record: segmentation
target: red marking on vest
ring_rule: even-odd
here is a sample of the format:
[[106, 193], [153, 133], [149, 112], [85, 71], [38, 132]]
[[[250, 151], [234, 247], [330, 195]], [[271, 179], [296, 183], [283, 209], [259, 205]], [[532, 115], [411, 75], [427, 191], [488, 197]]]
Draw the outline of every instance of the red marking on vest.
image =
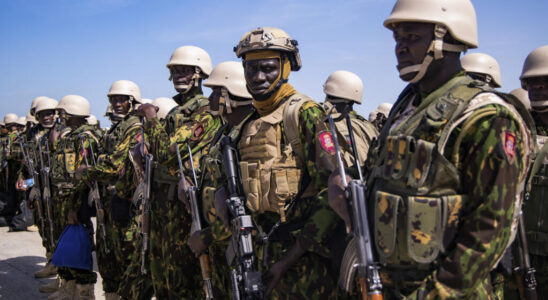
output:
[[515, 145], [516, 139], [514, 134], [507, 132], [506, 131], [504, 138], [504, 150], [507, 155], [510, 159], [511, 160], [514, 158], [515, 154]]
[[137, 143], [141, 143], [143, 140], [143, 138], [141, 134], [142, 133], [138, 133], [135, 138]]
[[335, 152], [335, 148], [334, 143], [332, 138], [331, 133], [327, 132], [321, 132], [318, 137], [321, 147], [328, 153], [332, 155], [334, 155], [336, 151]]
[[193, 133], [193, 140], [197, 140], [204, 132], [204, 128], [202, 124], [198, 123], [194, 128]]
[[87, 148], [85, 149], [81, 149], [79, 155], [80, 153], [80, 157], [85, 158], [83, 157], [88, 157], [89, 159], [89, 152], [90, 152]]

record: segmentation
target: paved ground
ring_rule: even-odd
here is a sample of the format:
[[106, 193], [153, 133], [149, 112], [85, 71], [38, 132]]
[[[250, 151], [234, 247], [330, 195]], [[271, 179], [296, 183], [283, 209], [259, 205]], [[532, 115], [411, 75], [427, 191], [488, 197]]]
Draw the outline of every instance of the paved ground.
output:
[[[50, 282], [54, 278], [40, 279], [35, 279], [33, 274], [44, 266], [45, 262], [45, 251], [41, 244], [40, 238], [38, 232], [8, 232], [8, 227], [0, 227], [0, 300], [20, 300], [47, 299], [48, 294], [41, 294], [38, 290], [40, 285]], [[99, 272], [98, 275], [98, 282], [95, 286], [95, 291], [96, 299], [104, 299]], [[94, 254], [94, 270], [97, 271], [96, 260]]]

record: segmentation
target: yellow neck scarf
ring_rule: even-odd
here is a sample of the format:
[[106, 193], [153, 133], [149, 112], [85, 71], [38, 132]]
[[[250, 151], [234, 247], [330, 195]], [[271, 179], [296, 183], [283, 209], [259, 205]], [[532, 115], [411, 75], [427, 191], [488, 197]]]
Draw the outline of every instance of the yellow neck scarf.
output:
[[[287, 97], [296, 93], [297, 91], [288, 83], [284, 83], [268, 98], [261, 101], [253, 99], [253, 105], [262, 116], [267, 115], [276, 109], [281, 101]], [[264, 50], [250, 52], [245, 55], [245, 60], [251, 60], [264, 59], [277, 58], [281, 65], [282, 60], [280, 51]], [[265, 93], [268, 93], [275, 88], [280, 80], [287, 80], [291, 70], [290, 60], [285, 58], [283, 66], [280, 66], [282, 70], [275, 81]]]

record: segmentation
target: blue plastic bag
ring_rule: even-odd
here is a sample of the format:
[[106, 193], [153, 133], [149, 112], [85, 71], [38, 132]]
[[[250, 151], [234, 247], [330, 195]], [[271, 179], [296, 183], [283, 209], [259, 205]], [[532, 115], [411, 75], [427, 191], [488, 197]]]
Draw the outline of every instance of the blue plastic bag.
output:
[[77, 225], [67, 225], [65, 228], [58, 241], [57, 246], [52, 258], [52, 263], [57, 267], [65, 267], [89, 270], [92, 270], [92, 263], [91, 244], [89, 232], [82, 224]]

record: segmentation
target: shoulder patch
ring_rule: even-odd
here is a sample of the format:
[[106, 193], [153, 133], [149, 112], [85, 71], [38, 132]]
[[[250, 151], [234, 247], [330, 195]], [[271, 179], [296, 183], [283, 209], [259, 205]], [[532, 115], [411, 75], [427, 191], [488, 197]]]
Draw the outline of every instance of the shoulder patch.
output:
[[334, 144], [332, 136], [330, 132], [320, 132], [318, 135], [318, 141], [324, 151], [331, 155], [333, 155], [336, 153]]
[[514, 133], [507, 131], [503, 133], [503, 147], [504, 151], [510, 162], [513, 162], [515, 155], [515, 151], [516, 137]]
[[202, 136], [204, 132], [204, 128], [202, 124], [200, 123], [196, 123], [193, 128], [192, 131], [192, 135], [191, 139], [193, 140], [197, 140]]
[[142, 134], [140, 133], [138, 133], [135, 137], [135, 139], [137, 143], [141, 143], [143, 140]]

